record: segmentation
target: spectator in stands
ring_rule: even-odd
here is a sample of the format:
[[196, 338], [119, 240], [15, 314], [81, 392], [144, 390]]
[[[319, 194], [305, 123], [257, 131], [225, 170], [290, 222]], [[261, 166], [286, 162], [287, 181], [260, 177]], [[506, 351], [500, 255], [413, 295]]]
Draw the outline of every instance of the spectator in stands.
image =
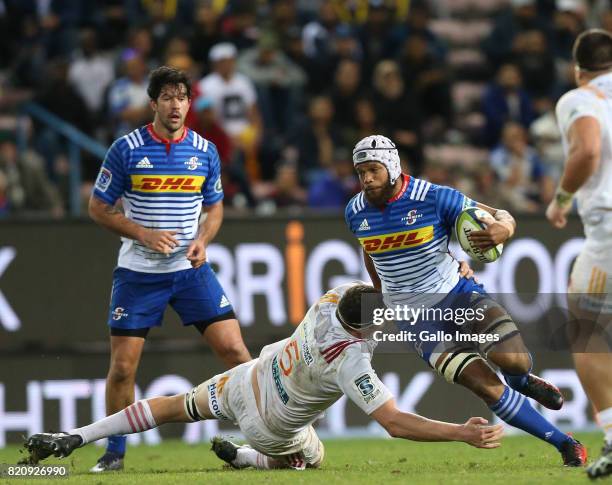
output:
[[482, 43], [482, 47], [489, 60], [492, 64], [494, 68], [498, 68], [502, 63], [507, 62], [512, 51], [513, 46], [519, 33], [530, 30], [537, 30], [543, 32], [548, 36], [550, 31], [549, 22], [538, 16], [537, 4], [536, 0], [512, 0], [510, 8], [502, 13], [496, 20], [493, 28], [490, 34]]
[[601, 28], [608, 31], [608, 32], [612, 32], [612, 9], [607, 9], [602, 12], [601, 17]]
[[268, 199], [272, 200], [277, 208], [293, 208], [305, 206], [307, 201], [307, 193], [301, 186], [299, 182], [299, 175], [297, 167], [293, 164], [287, 163], [283, 163], [277, 169], [273, 187]]
[[100, 20], [95, 22], [96, 29], [100, 36], [99, 43], [102, 50], [108, 51], [117, 49], [125, 42], [125, 34], [129, 29], [130, 25], [127, 16], [126, 2], [123, 0], [106, 0], [100, 7], [100, 12], [93, 14]]
[[345, 59], [349, 59], [359, 62], [362, 66], [362, 71], [364, 66], [363, 56], [363, 52], [360, 44], [352, 27], [347, 24], [340, 24], [335, 30], [331, 46], [331, 56], [329, 59], [329, 66], [332, 72], [340, 62]]
[[10, 208], [9, 203], [8, 183], [8, 179], [4, 173], [0, 170], [0, 218], [8, 216]]
[[363, 55], [363, 74], [364, 78], [370, 79], [377, 61], [393, 57], [396, 53], [393, 31], [393, 21], [391, 9], [383, 0], [368, 0], [368, 13], [366, 22], [358, 28], [357, 36]]
[[409, 12], [404, 23], [394, 28], [392, 45], [395, 51], [394, 55], [402, 54], [400, 50], [405, 44], [408, 39], [413, 36], [418, 36], [425, 40], [427, 53], [437, 62], [445, 61], [447, 48], [445, 44], [430, 28], [431, 17], [430, 6], [426, 0], [411, 0]]
[[302, 69], [306, 74], [306, 84], [304, 88], [306, 95], [318, 94], [328, 87], [328, 79], [321, 75], [321, 67], [316, 59], [309, 57], [304, 50], [304, 43], [302, 37], [302, 32], [299, 26], [296, 25], [288, 30], [286, 40], [283, 44], [284, 52], [291, 61]]
[[499, 141], [503, 125], [508, 121], [516, 121], [527, 129], [535, 117], [531, 97], [523, 88], [521, 75], [517, 66], [513, 64], [503, 64], [496, 75], [496, 80], [487, 87], [483, 96], [482, 109], [486, 119], [484, 141], [489, 146], [495, 146]]
[[577, 37], [586, 28], [585, 21], [585, 4], [580, 0], [556, 0], [556, 12], [554, 13], [553, 28], [553, 51], [555, 57], [569, 63], [572, 59], [572, 48]]
[[365, 96], [357, 99], [354, 102], [351, 113], [353, 117], [353, 121], [350, 126], [342, 130], [342, 146], [347, 147], [352, 147], [361, 139], [374, 133], [382, 133], [383, 129], [378, 122], [374, 105], [370, 97]]
[[320, 5], [317, 18], [305, 25], [302, 32], [305, 53], [310, 57], [317, 60], [325, 62], [332, 56], [333, 49], [332, 44], [336, 29], [341, 22], [331, 0], [323, 0]]
[[259, 29], [257, 25], [257, 18], [256, 11], [257, 7], [256, 3], [251, 0], [232, 0], [225, 10], [225, 14], [222, 23], [222, 31], [224, 39], [233, 44], [237, 49], [242, 50], [254, 46], [259, 36]]
[[296, 119], [301, 102], [303, 87], [306, 81], [306, 74], [279, 49], [278, 38], [271, 32], [265, 32], [259, 39], [256, 47], [244, 51], [239, 58], [237, 63], [239, 71], [250, 79], [256, 87], [266, 138], [280, 137], [282, 140]]
[[[44, 77], [47, 81], [43, 86], [40, 92], [35, 96], [34, 101], [53, 114], [87, 134], [91, 134], [93, 126], [85, 101], [68, 79], [68, 63], [61, 58], [48, 63], [46, 70], [48, 74]], [[33, 142], [37, 151], [44, 156], [48, 175], [55, 181], [59, 182], [58, 178], [64, 176], [66, 171], [63, 164], [59, 163], [62, 155], [66, 154], [66, 145], [63, 139], [50, 127], [36, 122], [34, 131], [35, 135]]]
[[191, 103], [196, 116], [195, 123], [189, 127], [215, 144], [221, 161], [223, 165], [229, 164], [232, 160], [233, 156], [233, 149], [232, 142], [230, 138], [217, 120], [215, 111], [213, 107], [213, 102], [211, 98], [204, 96], [200, 96]]
[[[575, 88], [574, 69], [572, 54], [572, 49], [577, 36], [586, 28], [584, 4], [580, 1], [574, 0], [557, 0], [556, 4], [557, 10], [554, 15], [553, 50], [556, 61], [557, 84], [553, 98], [556, 99], [569, 90]], [[605, 20], [605, 14], [601, 19], [602, 25]]]
[[536, 30], [528, 30], [517, 35], [512, 50], [512, 61], [520, 70], [524, 88], [534, 99], [547, 97], [552, 94], [556, 78], [555, 65], [555, 61], [545, 36], [543, 32]]
[[[137, 27], [128, 33], [128, 38], [127, 49], [130, 49], [138, 53], [150, 71], [157, 67], [161, 59], [156, 58], [156, 56], [161, 56], [162, 51], [153, 52], [153, 41], [151, 33], [146, 27]], [[119, 59], [119, 64], [117, 67], [121, 69], [123, 60]]]
[[218, 13], [209, 2], [198, 4], [195, 13], [195, 20], [193, 30], [191, 34], [190, 41], [191, 54], [192, 58], [204, 63], [205, 67], [204, 72], [210, 72], [212, 69], [208, 62], [210, 49], [215, 45], [223, 41], [223, 38], [220, 27], [220, 17]]
[[86, 133], [91, 133], [92, 123], [85, 101], [68, 77], [68, 62], [62, 58], [58, 58], [48, 63], [46, 70], [45, 82], [41, 90], [36, 96], [35, 101], [51, 112], [66, 121], [75, 125], [77, 128]]
[[182, 28], [189, 27], [193, 20], [193, 4], [190, 2], [179, 2], [172, 0], [150, 0], [139, 2], [127, 2], [131, 7], [130, 13], [132, 20], [132, 25], [140, 24], [146, 27], [151, 34], [153, 53], [162, 53], [169, 39], [174, 35]]
[[163, 58], [163, 64], [167, 66], [167, 60], [172, 57], [179, 56], [190, 56], [190, 47], [189, 40], [182, 35], [175, 35], [169, 39], [165, 45], [164, 53]]
[[261, 169], [257, 157], [257, 152], [262, 130], [261, 116], [257, 104], [257, 96], [255, 88], [251, 80], [243, 74], [236, 72], [236, 63], [237, 49], [232, 43], [221, 43], [216, 45], [210, 50], [209, 59], [213, 67], [213, 72], [203, 78], [198, 84], [198, 89], [201, 94], [211, 99], [217, 119], [225, 131], [232, 138], [232, 143], [245, 154], [245, 169], [250, 179], [257, 180], [261, 177]]
[[361, 61], [363, 56], [361, 46], [350, 25], [341, 23], [339, 18], [337, 8], [331, 0], [324, 0], [321, 5], [318, 19], [306, 24], [302, 31], [303, 44], [305, 54], [317, 64], [317, 76], [323, 79], [330, 79], [341, 60], [347, 58]]
[[536, 212], [551, 200], [554, 190], [554, 186], [550, 177], [546, 174], [545, 167], [534, 148], [528, 145], [526, 129], [520, 124], [515, 122], [507, 122], [503, 128], [501, 144], [491, 153], [491, 165], [500, 183], [500, 190], [510, 203], [508, 209], [520, 212]]
[[409, 164], [412, 173], [419, 174], [422, 169], [422, 147], [420, 137], [420, 127], [422, 120], [419, 103], [412, 94], [405, 89], [398, 64], [394, 61], [384, 60], [376, 65], [374, 73], [374, 103], [376, 111], [376, 116], [383, 130], [383, 134], [394, 140], [404, 160]]
[[245, 205], [254, 206], [255, 202], [245, 173], [242, 166], [243, 157], [237, 156], [230, 138], [217, 121], [211, 98], [201, 96], [192, 103], [196, 117], [196, 124], [190, 127], [215, 144], [222, 164], [222, 183], [224, 190], [224, 204], [232, 206], [236, 205], [241, 206]]
[[338, 128], [344, 130], [353, 125], [355, 121], [354, 105], [364, 94], [361, 88], [361, 66], [357, 61], [349, 59], [344, 59], [338, 65], [334, 77], [334, 83], [332, 88], [331, 97], [334, 108], [334, 122]]
[[114, 129], [114, 137], [117, 138], [148, 122], [151, 117], [151, 113], [147, 91], [147, 67], [141, 55], [132, 49], [128, 49], [123, 52], [122, 56], [124, 76], [114, 81], [110, 88], [108, 96], [109, 112]]
[[299, 24], [298, 11], [295, 0], [276, 0], [270, 4], [270, 25], [268, 26], [268, 30], [273, 32], [278, 36], [280, 45], [284, 45], [291, 35], [291, 31], [295, 25]]
[[452, 105], [450, 97], [450, 79], [446, 67], [435, 56], [430, 50], [427, 39], [424, 34], [414, 33], [403, 44], [398, 61], [402, 69], [402, 76], [407, 90], [411, 91], [421, 102], [424, 120], [434, 117], [442, 118], [444, 127], [450, 126], [452, 114]]
[[297, 149], [299, 172], [305, 183], [310, 182], [317, 173], [332, 166], [335, 151], [341, 144], [341, 135], [333, 124], [334, 109], [331, 99], [326, 96], [315, 96], [310, 100], [307, 120], [297, 127], [289, 138], [289, 144]]
[[64, 208], [58, 190], [46, 175], [44, 160], [32, 150], [28, 149], [19, 155], [13, 134], [5, 132], [0, 132], [0, 214], [5, 213], [16, 215], [20, 213], [32, 213], [45, 214], [58, 219], [64, 215]]
[[107, 54], [98, 51], [98, 37], [95, 30], [87, 28], [81, 31], [80, 51], [71, 62], [68, 73], [68, 78], [82, 97], [96, 125], [99, 126], [105, 105], [104, 100], [108, 88], [115, 77], [115, 72], [112, 58]]
[[359, 191], [359, 182], [356, 177], [350, 154], [347, 153], [342, 156], [337, 156], [331, 167], [327, 169], [309, 185], [308, 192], [308, 206], [311, 208], [324, 209], [343, 209], [354, 194]]
[[561, 136], [555, 115], [554, 106], [551, 101], [547, 110], [531, 124], [530, 133], [539, 157], [545, 166], [545, 171], [556, 184], [561, 176], [565, 159], [562, 145]]

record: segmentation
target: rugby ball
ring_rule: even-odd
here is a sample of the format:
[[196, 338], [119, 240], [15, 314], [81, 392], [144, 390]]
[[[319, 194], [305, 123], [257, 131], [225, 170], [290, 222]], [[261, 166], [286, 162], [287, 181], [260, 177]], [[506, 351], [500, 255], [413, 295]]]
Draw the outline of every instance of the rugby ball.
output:
[[485, 263], [489, 263], [495, 261], [501, 256], [503, 249], [503, 244], [498, 244], [497, 246], [486, 251], [483, 251], [477, 247], [468, 239], [468, 235], [473, 231], [478, 231], [486, 229], [486, 223], [481, 222], [479, 218], [493, 218], [489, 213], [481, 209], [474, 207], [470, 207], [465, 209], [460, 213], [455, 222], [455, 232], [458, 241], [463, 250], [475, 260]]

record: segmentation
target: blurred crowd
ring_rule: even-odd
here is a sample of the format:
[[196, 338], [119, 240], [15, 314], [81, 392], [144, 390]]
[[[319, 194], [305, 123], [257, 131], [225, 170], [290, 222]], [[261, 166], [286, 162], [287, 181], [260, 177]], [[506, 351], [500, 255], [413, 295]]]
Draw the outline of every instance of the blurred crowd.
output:
[[[217, 145], [222, 160], [226, 207], [269, 214], [279, 208], [309, 208], [339, 210], [359, 188], [351, 163], [351, 148], [361, 137], [379, 132], [395, 140], [407, 172], [437, 183], [452, 185], [483, 202], [521, 212], [541, 212], [552, 195], [564, 161], [554, 113], [555, 100], [573, 86], [572, 42], [583, 29], [598, 26], [612, 31], [612, 8], [606, 0], [93, 0], [0, 0], [0, 215], [38, 214], [62, 218], [70, 196], [70, 168], [65, 140], [49, 125], [20, 114], [20, 105], [33, 101], [108, 147], [112, 140], [152, 120], [146, 91], [148, 71], [163, 64], [186, 70], [193, 82], [194, 94], [187, 124]], [[81, 159], [83, 201], [87, 196], [102, 160], [84, 150]], [[18, 143], [19, 132], [26, 133], [25, 143]]]

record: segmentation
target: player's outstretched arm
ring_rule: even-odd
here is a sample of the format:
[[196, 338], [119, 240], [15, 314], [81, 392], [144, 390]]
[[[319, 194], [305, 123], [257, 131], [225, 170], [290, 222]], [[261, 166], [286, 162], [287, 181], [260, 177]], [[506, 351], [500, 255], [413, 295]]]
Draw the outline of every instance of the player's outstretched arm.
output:
[[91, 218], [98, 224], [123, 237], [126, 237], [140, 242], [150, 249], [163, 253], [168, 254], [178, 245], [178, 241], [174, 237], [177, 231], [157, 231], [145, 228], [124, 216], [122, 212], [113, 205], [111, 205], [92, 195], [89, 202], [88, 212]]
[[395, 399], [391, 399], [374, 411], [370, 416], [383, 426], [392, 437], [401, 438], [417, 441], [428, 441], [432, 442], [447, 441], [457, 441], [464, 442], [478, 448], [496, 448], [500, 446], [500, 440], [503, 434], [503, 425], [486, 426], [487, 420], [477, 417], [470, 418], [466, 423], [461, 425], [433, 420], [415, 414], [402, 412], [396, 406]]

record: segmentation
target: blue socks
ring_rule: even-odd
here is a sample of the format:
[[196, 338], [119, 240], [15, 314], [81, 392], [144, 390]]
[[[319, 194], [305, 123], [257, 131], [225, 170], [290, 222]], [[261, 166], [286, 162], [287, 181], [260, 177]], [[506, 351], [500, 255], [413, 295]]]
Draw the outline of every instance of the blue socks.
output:
[[572, 439], [546, 420], [540, 413], [533, 408], [526, 397], [508, 386], [505, 386], [505, 389], [499, 401], [489, 408], [501, 419], [507, 423], [547, 442], [560, 449], [562, 444], [567, 441]]
[[125, 455], [126, 449], [126, 445], [127, 437], [124, 435], [114, 435], [108, 437], [108, 441], [106, 451], [116, 454], [122, 457]]

